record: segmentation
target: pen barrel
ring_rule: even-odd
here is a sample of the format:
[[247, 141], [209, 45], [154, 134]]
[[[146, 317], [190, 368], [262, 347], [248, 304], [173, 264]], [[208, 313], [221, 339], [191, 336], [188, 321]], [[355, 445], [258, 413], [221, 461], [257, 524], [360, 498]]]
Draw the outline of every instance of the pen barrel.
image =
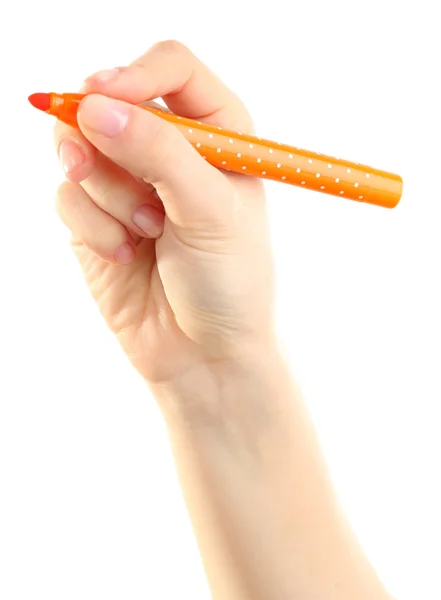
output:
[[71, 93], [59, 94], [51, 91], [50, 96], [50, 107], [48, 111], [49, 113], [68, 125], [74, 127], [78, 128], [77, 115], [80, 102], [84, 98], [84, 94], [76, 93]]
[[240, 173], [250, 176], [273, 180], [348, 199], [389, 208], [395, 207], [401, 198], [403, 186], [401, 176], [363, 165], [253, 136], [232, 131], [148, 107], [142, 107], [175, 124], [184, 136], [205, 159], [215, 167]]
[[[147, 106], [141, 107], [174, 124], [182, 134], [205, 159], [215, 167], [247, 175], [281, 182], [339, 197], [389, 208], [396, 207], [401, 197], [404, 183], [399, 175], [376, 169], [371, 167], [245, 134], [176, 115], [172, 113]], [[71, 126], [78, 127], [77, 118], [78, 107], [85, 94], [78, 93], [66, 94], [51, 93], [49, 113]]]

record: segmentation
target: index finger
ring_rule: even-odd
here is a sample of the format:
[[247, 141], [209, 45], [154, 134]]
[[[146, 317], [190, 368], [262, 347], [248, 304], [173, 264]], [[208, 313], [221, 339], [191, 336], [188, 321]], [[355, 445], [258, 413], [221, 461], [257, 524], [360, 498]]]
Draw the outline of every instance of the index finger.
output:
[[98, 93], [136, 104], [146, 100], [162, 97], [167, 105], [173, 112], [182, 116], [205, 121], [224, 128], [238, 130], [244, 133], [253, 133], [253, 125], [250, 115], [241, 101], [223, 82], [182, 43], [174, 41], [167, 41], [156, 44], [142, 56], [133, 62], [130, 66], [97, 73], [86, 80], [85, 87], [87, 93]]
[[[96, 164], [96, 158], [97, 150], [84, 135], [79, 128], [74, 128], [61, 121], [57, 120], [54, 127], [53, 134], [53, 138], [56, 149], [63, 166], [65, 173], [67, 179], [74, 183], [79, 183], [85, 180], [91, 173]], [[148, 102], [147, 104], [154, 108], [166, 110], [155, 102]]]

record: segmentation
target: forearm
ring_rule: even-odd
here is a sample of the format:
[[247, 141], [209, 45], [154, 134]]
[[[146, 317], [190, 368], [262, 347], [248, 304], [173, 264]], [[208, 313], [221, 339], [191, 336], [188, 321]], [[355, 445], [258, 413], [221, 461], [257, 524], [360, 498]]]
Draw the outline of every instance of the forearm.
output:
[[180, 480], [214, 598], [218, 600], [389, 600], [389, 597], [362, 552], [339, 507], [313, 426], [283, 360], [276, 352], [256, 354], [245, 361], [219, 366], [217, 370], [191, 372], [170, 388], [157, 391], [164, 411]]

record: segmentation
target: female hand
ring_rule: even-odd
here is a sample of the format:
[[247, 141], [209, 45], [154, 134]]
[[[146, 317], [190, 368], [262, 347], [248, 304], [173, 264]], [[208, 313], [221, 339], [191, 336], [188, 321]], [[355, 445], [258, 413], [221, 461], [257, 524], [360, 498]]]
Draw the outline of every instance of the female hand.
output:
[[63, 220], [72, 231], [73, 244], [92, 294], [131, 361], [148, 382], [165, 416], [191, 417], [166, 420], [178, 472], [214, 599], [319, 598], [341, 600], [391, 599], [368, 562], [340, 510], [311, 421], [275, 343], [272, 320], [274, 277], [263, 186], [260, 180], [215, 169], [202, 158], [173, 125], [133, 104], [161, 96], [173, 112], [241, 132], [252, 133], [251, 119], [241, 103], [188, 49], [174, 41], [157, 45], [127, 68], [94, 76], [86, 82], [85, 91], [92, 93], [79, 104], [79, 131], [57, 124], [56, 141], [69, 178], [58, 191], [58, 209]]
[[72, 243], [90, 290], [106, 321], [135, 367], [150, 384], [169, 384], [197, 369], [208, 373], [220, 363], [269, 343], [272, 338], [273, 270], [263, 184], [257, 179], [216, 169], [206, 162], [173, 125], [134, 105], [159, 97], [177, 114], [245, 133], [253, 133], [250, 116], [238, 98], [184, 46], [177, 42], [164, 42], [156, 45], [128, 67], [99, 73], [86, 80], [82, 91], [89, 94], [81, 103], [78, 115], [80, 131], [58, 122], [55, 131], [56, 145], [68, 179], [57, 191], [57, 209], [63, 221], [72, 232]]

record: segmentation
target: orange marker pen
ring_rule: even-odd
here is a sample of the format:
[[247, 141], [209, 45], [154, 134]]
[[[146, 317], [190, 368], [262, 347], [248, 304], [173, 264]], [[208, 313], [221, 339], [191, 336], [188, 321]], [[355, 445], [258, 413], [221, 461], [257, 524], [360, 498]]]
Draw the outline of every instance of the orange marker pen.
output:
[[[228, 130], [146, 106], [141, 107], [174, 124], [199, 153], [213, 166], [250, 176], [273, 180], [348, 199], [389, 208], [396, 207], [402, 195], [403, 183], [399, 175], [299, 148]], [[54, 116], [71, 126], [78, 127], [76, 115], [80, 101], [84, 98], [85, 94], [74, 94], [38, 93], [30, 96], [29, 100], [34, 107]]]

